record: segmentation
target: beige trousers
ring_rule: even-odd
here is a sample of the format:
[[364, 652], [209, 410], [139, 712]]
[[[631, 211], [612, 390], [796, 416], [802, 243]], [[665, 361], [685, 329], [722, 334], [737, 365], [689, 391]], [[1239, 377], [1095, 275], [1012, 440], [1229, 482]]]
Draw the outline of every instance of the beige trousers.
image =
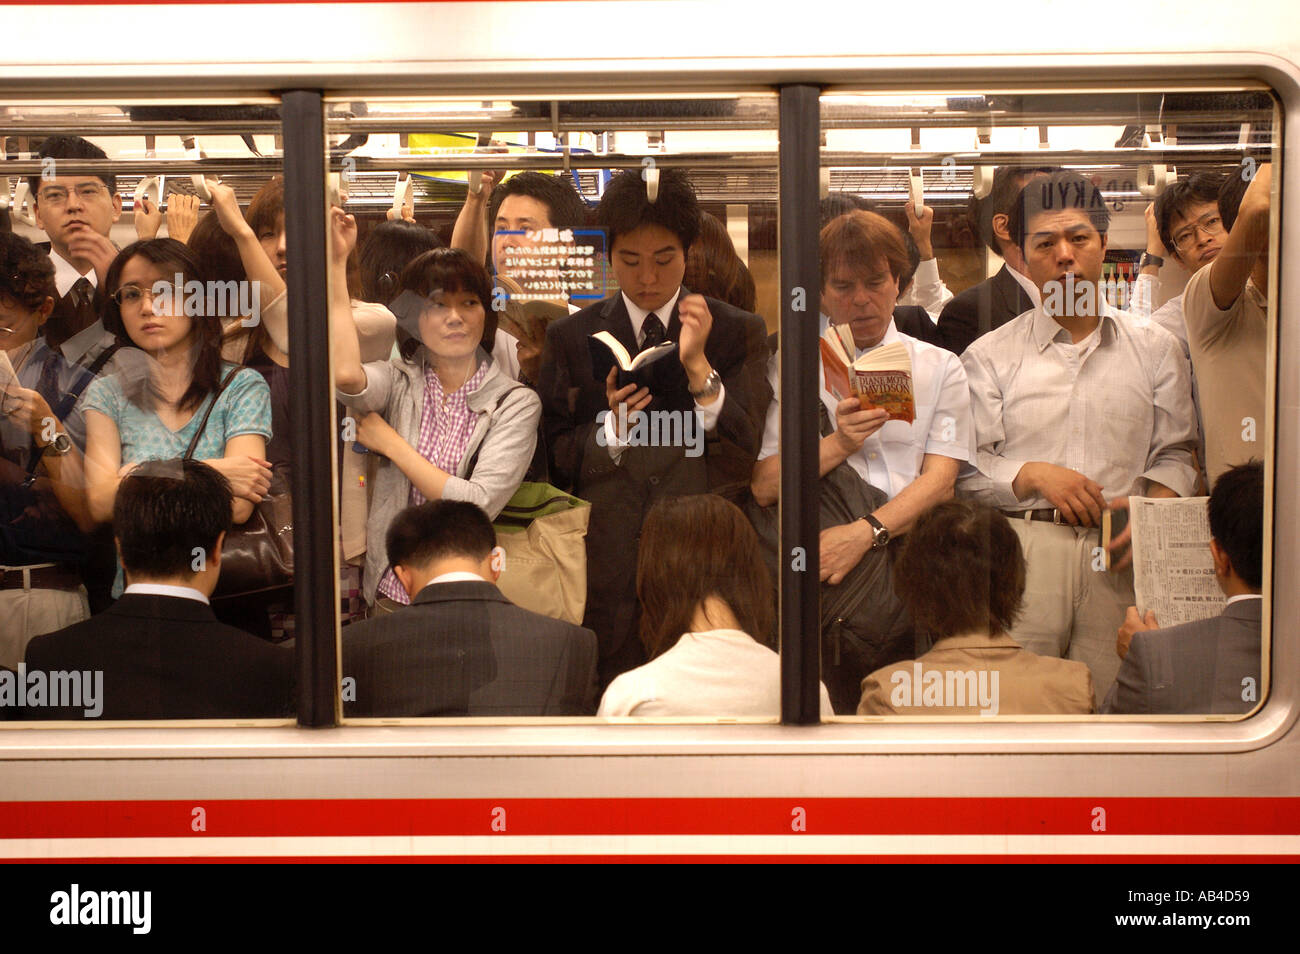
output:
[[23, 660], [27, 645], [33, 637], [58, 630], [90, 617], [85, 586], [79, 586], [76, 591], [29, 588], [0, 590], [0, 665], [13, 669]]

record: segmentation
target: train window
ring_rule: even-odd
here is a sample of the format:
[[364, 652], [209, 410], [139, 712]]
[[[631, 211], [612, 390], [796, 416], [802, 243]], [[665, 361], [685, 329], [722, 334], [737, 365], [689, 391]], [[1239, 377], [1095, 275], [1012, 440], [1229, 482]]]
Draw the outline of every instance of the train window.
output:
[[342, 608], [340, 704], [346, 719], [578, 717], [777, 721], [780, 695], [773, 582], [742, 509], [769, 399], [767, 339], [778, 323], [776, 103], [771, 93], [706, 97], [333, 102], [327, 129], [344, 204], [331, 211], [333, 360], [341, 423], [342, 554], [355, 599]]
[[1268, 654], [1266, 484], [1272, 479], [1274, 293], [1269, 284], [1277, 243], [1273, 170], [1280, 155], [1280, 111], [1266, 90], [960, 91], [901, 96], [834, 88], [821, 96], [820, 374], [821, 664], [837, 716], [929, 718], [1245, 715], [1264, 698]]
[[[222, 102], [14, 103], [3, 108], [3, 178], [0, 182], [0, 386], [4, 404], [0, 422], [0, 718], [82, 725], [124, 720], [262, 720], [279, 725], [293, 714], [293, 652], [280, 644], [292, 626], [292, 549], [279, 549], [278, 530], [288, 526], [289, 441], [283, 192], [278, 103], [273, 99]], [[288, 565], [267, 566], [266, 553], [283, 553]]]

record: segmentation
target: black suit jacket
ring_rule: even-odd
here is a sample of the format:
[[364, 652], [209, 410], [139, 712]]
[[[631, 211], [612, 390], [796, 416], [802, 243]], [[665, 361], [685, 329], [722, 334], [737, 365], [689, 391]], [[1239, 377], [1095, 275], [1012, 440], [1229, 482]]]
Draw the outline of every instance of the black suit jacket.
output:
[[939, 338], [938, 344], [959, 355], [977, 338], [1002, 325], [1035, 306], [1032, 299], [1011, 273], [1008, 265], [1004, 265], [994, 276], [967, 289], [950, 300], [941, 312], [938, 324]]
[[[710, 297], [706, 299], [713, 321], [704, 351], [710, 364], [722, 377], [726, 395], [715, 429], [705, 435], [701, 454], [687, 457], [695, 448], [642, 446], [625, 448], [617, 462], [596, 439], [598, 414], [608, 409], [604, 380], [594, 378], [587, 338], [600, 330], [610, 331], [633, 355], [639, 350], [621, 293], [552, 323], [547, 330], [538, 390], [543, 402], [546, 437], [551, 454], [552, 479], [593, 504], [587, 537], [588, 593], [584, 622], [600, 639], [600, 676], [602, 688], [618, 674], [644, 662], [644, 651], [635, 634], [639, 609], [635, 594], [635, 570], [640, 529], [647, 511], [660, 497], [711, 492], [737, 496], [748, 488], [771, 395], [766, 375], [767, 358], [766, 327], [762, 318]], [[694, 411], [686, 374], [679, 360], [671, 356], [656, 363], [649, 410]], [[681, 323], [675, 308], [666, 326], [667, 340], [680, 340]]]
[[[97, 616], [59, 631], [34, 638], [27, 647], [25, 660], [28, 671], [103, 671], [103, 710], [100, 719], [221, 719], [287, 716], [291, 714], [293, 653], [217, 621], [209, 606], [194, 600], [171, 596], [128, 594]], [[83, 707], [27, 707], [26, 719], [85, 719]]]
[[106, 297], [101, 288], [95, 287], [92, 308], [83, 315], [79, 315], [73, 301], [71, 292], [56, 299], [55, 305], [44, 326], [43, 334], [49, 347], [56, 349], [67, 340], [90, 325], [102, 315], [105, 307]]
[[514, 606], [492, 583], [467, 581], [427, 585], [408, 607], [342, 629], [343, 677], [355, 681], [344, 685], [344, 712], [351, 717], [500, 716], [590, 715], [595, 713], [596, 638], [591, 631]]
[[944, 343], [938, 327], [927, 311], [920, 306], [896, 306], [892, 314], [897, 330], [901, 333], [940, 347], [944, 347]]

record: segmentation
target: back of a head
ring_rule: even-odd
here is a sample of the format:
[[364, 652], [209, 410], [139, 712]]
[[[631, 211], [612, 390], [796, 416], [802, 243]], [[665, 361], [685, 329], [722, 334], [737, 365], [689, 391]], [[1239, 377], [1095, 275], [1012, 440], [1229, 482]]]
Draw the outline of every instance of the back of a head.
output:
[[210, 280], [243, 282], [247, 276], [236, 242], [222, 227], [215, 211], [210, 210], [201, 217], [185, 243], [196, 256]]
[[550, 175], [534, 171], [523, 171], [512, 176], [493, 189], [486, 212], [489, 230], [493, 229], [501, 204], [511, 196], [525, 196], [535, 200], [547, 207], [550, 226], [558, 228], [576, 228], [586, 226], [587, 206], [568, 177]]
[[753, 312], [756, 302], [756, 289], [751, 273], [737, 254], [725, 226], [715, 217], [702, 212], [699, 238], [691, 247], [687, 255], [686, 269], [682, 284], [694, 292], [718, 299], [746, 311]]
[[856, 211], [875, 211], [874, 206], [868, 199], [851, 193], [838, 192], [829, 194], [819, 202], [819, 219], [820, 227], [824, 228], [829, 222], [838, 217]]
[[1053, 167], [1000, 166], [995, 169], [989, 195], [982, 200], [971, 199], [976, 205], [973, 217], [977, 225], [979, 237], [990, 250], [1001, 257], [1002, 251], [993, 229], [993, 218], [997, 215], [1010, 215], [1020, 193], [1029, 179], [1042, 175], [1051, 175], [1060, 170]]
[[1098, 233], [1105, 235], [1108, 230], [1110, 213], [1099, 189], [1089, 180], [1073, 172], [1059, 171], [1049, 176], [1032, 180], [1021, 190], [1009, 213], [1008, 231], [1015, 244], [1023, 250], [1032, 220], [1036, 216], [1046, 213], [1077, 211], [1084, 213]]
[[930, 630], [938, 638], [969, 633], [1000, 633], [1009, 631], [1020, 609], [1026, 582], [1026, 564], [1019, 541], [1006, 517], [990, 506], [967, 499], [954, 499], [943, 502], [922, 515], [908, 535], [895, 572], [895, 589], [917, 624]]
[[883, 256], [892, 275], [900, 280], [908, 273], [910, 263], [903, 235], [895, 225], [877, 213], [857, 210], [832, 219], [821, 231], [819, 246], [821, 283], [824, 288], [831, 272], [837, 268], [845, 268], [853, 274], [863, 274], [873, 270]]
[[284, 179], [280, 176], [275, 176], [262, 186], [253, 197], [245, 214], [246, 220], [256, 236], [260, 239], [266, 234], [276, 232], [280, 220], [284, 213]]
[[1232, 562], [1233, 571], [1252, 589], [1261, 590], [1263, 575], [1264, 517], [1264, 474], [1262, 462], [1254, 461], [1233, 467], [1221, 474], [1215, 483], [1209, 499], [1208, 508], [1211, 535]]
[[1220, 175], [1202, 172], [1194, 172], [1184, 178], [1180, 178], [1164, 190], [1155, 202], [1154, 213], [1162, 243], [1167, 250], [1174, 252], [1175, 248], [1172, 237], [1172, 219], [1176, 214], [1186, 218], [1191, 207], [1203, 203], [1217, 203], [1223, 179]]
[[198, 461], [186, 460], [150, 461], [140, 464], [121, 482], [114, 502], [113, 527], [119, 546], [123, 567], [133, 582], [191, 576], [195, 571], [196, 561], [201, 553], [207, 561], [212, 558], [218, 537], [232, 526], [232, 493], [225, 477], [208, 465]]
[[1240, 174], [1232, 174], [1224, 177], [1217, 196], [1220, 217], [1225, 231], [1230, 231], [1236, 219], [1242, 199], [1251, 181]]
[[[104, 150], [85, 139], [74, 135], [59, 135], [45, 138], [38, 153], [41, 159], [75, 159], [104, 160], [108, 158]], [[33, 195], [38, 195], [42, 179], [40, 175], [28, 176], [28, 184]], [[100, 175], [100, 179], [112, 194], [116, 191], [116, 177], [112, 175]], [[60, 176], [56, 161], [54, 174]]]
[[387, 531], [386, 548], [391, 565], [423, 570], [438, 561], [456, 557], [462, 557], [480, 561], [486, 558], [496, 545], [495, 531], [485, 512], [475, 505], [464, 501], [438, 500], [405, 508], [394, 518]]
[[399, 353], [408, 361], [413, 359], [421, 343], [418, 324], [423, 300], [440, 293], [463, 291], [475, 295], [484, 307], [485, 319], [480, 345], [489, 355], [494, 346], [499, 314], [493, 307], [493, 284], [486, 268], [462, 250], [451, 248], [435, 248], [419, 255], [405, 266], [399, 275], [395, 297], [389, 304], [397, 318], [396, 336]]
[[58, 298], [53, 262], [48, 255], [27, 239], [14, 233], [0, 233], [0, 303], [10, 303], [28, 311], [34, 311], [40, 308], [47, 298]]
[[647, 184], [639, 171], [623, 170], [612, 178], [603, 195], [597, 213], [597, 224], [607, 230], [609, 245], [607, 250], [611, 253], [618, 237], [647, 225], [659, 226], [678, 237], [684, 252], [688, 251], [698, 236], [700, 225], [700, 213], [697, 197], [686, 173], [680, 168], [659, 169], [660, 176], [656, 200], [650, 203], [647, 193]]
[[377, 225], [369, 231], [359, 250], [361, 300], [387, 305], [396, 296], [398, 278], [409, 263], [424, 253], [442, 247], [442, 242], [433, 231], [419, 224], [400, 219], [394, 219]]
[[695, 608], [711, 595], [727, 603], [743, 631], [763, 642], [772, 631], [774, 618], [773, 589], [756, 532], [739, 508], [721, 497], [706, 494], [662, 499], [649, 511], [641, 531], [636, 586], [641, 609], [640, 636], [651, 659], [671, 648], [690, 627]]

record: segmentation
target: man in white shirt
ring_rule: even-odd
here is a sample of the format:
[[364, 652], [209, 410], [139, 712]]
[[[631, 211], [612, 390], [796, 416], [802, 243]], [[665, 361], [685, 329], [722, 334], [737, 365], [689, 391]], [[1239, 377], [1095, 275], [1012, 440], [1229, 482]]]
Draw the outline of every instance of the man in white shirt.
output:
[[1185, 496], [1194, 492], [1196, 476], [1192, 451], [1196, 437], [1188, 367], [1175, 338], [1159, 327], [1111, 309], [1098, 291], [1110, 215], [1095, 185], [1074, 174], [1064, 172], [1031, 182], [1023, 191], [1008, 221], [1040, 293], [1041, 304], [974, 342], [962, 356], [970, 386], [977, 445], [974, 469], [964, 474], [958, 489], [1001, 509], [1010, 517], [1025, 550], [1028, 572], [1024, 610], [1010, 635], [1030, 651], [1087, 662], [1098, 697], [1104, 699], [1118, 668], [1111, 636], [1132, 597], [1132, 576], [1126, 552], [1127, 530], [1112, 543], [1115, 571], [1107, 571], [1098, 533], [1104, 509], [1127, 506], [1128, 495]]

